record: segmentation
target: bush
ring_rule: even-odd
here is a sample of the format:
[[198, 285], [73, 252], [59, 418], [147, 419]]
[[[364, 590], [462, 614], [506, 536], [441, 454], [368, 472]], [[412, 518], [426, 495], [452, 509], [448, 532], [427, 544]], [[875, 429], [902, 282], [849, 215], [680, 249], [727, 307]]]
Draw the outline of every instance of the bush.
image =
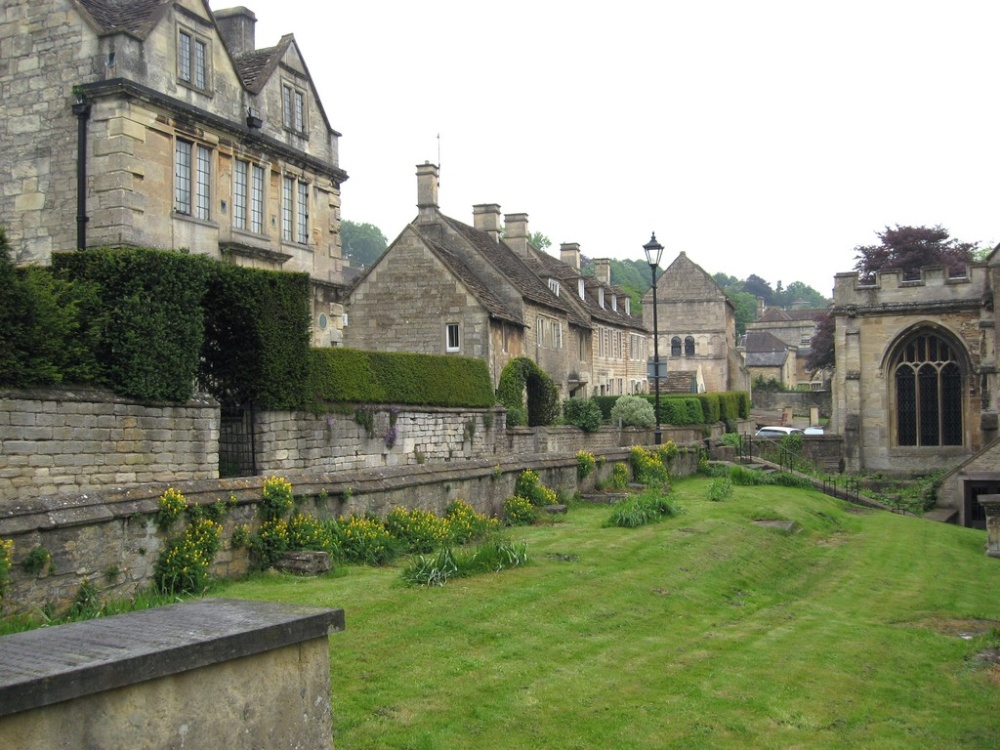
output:
[[496, 394], [499, 402], [509, 410], [525, 407], [525, 391], [527, 391], [527, 426], [542, 426], [552, 424], [558, 415], [558, 391], [552, 379], [530, 359], [526, 357], [519, 357], [509, 361], [501, 373]]
[[385, 528], [398, 542], [402, 551], [408, 553], [426, 553], [435, 550], [449, 538], [448, 522], [444, 519], [437, 517], [432, 513], [418, 509], [409, 510], [397, 506], [390, 511], [384, 522]]
[[504, 523], [509, 526], [524, 525], [532, 525], [538, 517], [538, 508], [532, 503], [530, 499], [515, 495], [507, 498], [504, 502], [502, 515]]
[[668, 498], [657, 491], [651, 491], [635, 497], [630, 497], [616, 504], [606, 525], [627, 528], [634, 528], [658, 521], [677, 513], [677, 508]]
[[630, 477], [628, 465], [622, 462], [617, 462], [612, 469], [612, 474], [610, 482], [611, 486], [618, 489], [625, 488], [629, 483]]
[[358, 562], [373, 565], [383, 565], [398, 556], [398, 544], [379, 519], [372, 517], [352, 516], [346, 520], [342, 518], [330, 527], [346, 560], [350, 562]]
[[577, 465], [577, 476], [580, 481], [590, 475], [596, 469], [596, 459], [593, 453], [581, 450], [576, 453]]
[[596, 432], [601, 427], [603, 416], [600, 408], [591, 398], [574, 398], [563, 401], [563, 418], [566, 423], [580, 428], [587, 432]]
[[154, 582], [159, 591], [165, 593], [197, 593], [205, 590], [210, 580], [209, 569], [219, 548], [222, 530], [221, 524], [204, 517], [192, 519], [182, 536], [169, 540], [163, 552], [154, 567]]
[[290, 511], [294, 503], [291, 484], [282, 477], [273, 476], [266, 479], [263, 486], [263, 498], [258, 507], [258, 512], [265, 521], [276, 519], [282, 517]]
[[476, 512], [471, 505], [463, 500], [458, 499], [451, 502], [446, 510], [445, 518], [447, 522], [450, 541], [457, 544], [462, 544], [485, 536], [498, 528], [499, 524], [497, 519], [487, 517]]
[[669, 478], [667, 469], [658, 452], [649, 451], [640, 446], [635, 446], [630, 450], [629, 461], [633, 475], [637, 482], [649, 485], [654, 484], [662, 485]]
[[541, 483], [537, 473], [531, 470], [525, 470], [519, 475], [515, 485], [515, 495], [529, 500], [533, 505], [540, 506], [550, 505], [556, 503], [558, 499], [557, 493]]
[[624, 426], [634, 426], [649, 427], [655, 423], [655, 416], [654, 409], [646, 399], [632, 395], [624, 395], [619, 397], [612, 409], [610, 417], [612, 424], [620, 424]]

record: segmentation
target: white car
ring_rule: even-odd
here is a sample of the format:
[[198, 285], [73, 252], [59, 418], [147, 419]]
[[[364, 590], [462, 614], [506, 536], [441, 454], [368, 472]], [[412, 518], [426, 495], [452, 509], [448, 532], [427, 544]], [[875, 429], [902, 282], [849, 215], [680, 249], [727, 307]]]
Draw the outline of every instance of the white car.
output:
[[756, 437], [773, 438], [778, 438], [793, 434], [804, 434], [803, 430], [798, 428], [779, 426], [766, 426], [759, 429], [756, 434]]
[[804, 430], [804, 435], [823, 435], [825, 430], [821, 427], [809, 427]]

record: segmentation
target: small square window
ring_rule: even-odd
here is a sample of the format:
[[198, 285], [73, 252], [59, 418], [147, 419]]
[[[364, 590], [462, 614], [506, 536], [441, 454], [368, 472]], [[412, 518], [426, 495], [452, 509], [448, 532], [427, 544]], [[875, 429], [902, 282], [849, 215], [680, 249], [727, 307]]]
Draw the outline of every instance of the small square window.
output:
[[459, 323], [448, 323], [446, 326], [446, 351], [451, 352], [456, 352], [460, 350], [459, 327]]

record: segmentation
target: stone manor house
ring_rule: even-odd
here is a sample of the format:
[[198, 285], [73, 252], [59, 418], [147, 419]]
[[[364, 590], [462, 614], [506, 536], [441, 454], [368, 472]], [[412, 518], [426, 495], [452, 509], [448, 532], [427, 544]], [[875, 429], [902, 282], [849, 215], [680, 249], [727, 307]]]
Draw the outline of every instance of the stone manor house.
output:
[[344, 264], [340, 244], [340, 188], [348, 176], [338, 165], [338, 140], [294, 36], [286, 34], [273, 47], [255, 47], [255, 14], [243, 7], [212, 12], [206, 0], [5, 0], [0, 16], [0, 95], [4, 111], [0, 131], [0, 219], [19, 263], [46, 263], [54, 252], [89, 246], [140, 246], [187, 250], [251, 267], [308, 272], [314, 285], [314, 345], [339, 344]]

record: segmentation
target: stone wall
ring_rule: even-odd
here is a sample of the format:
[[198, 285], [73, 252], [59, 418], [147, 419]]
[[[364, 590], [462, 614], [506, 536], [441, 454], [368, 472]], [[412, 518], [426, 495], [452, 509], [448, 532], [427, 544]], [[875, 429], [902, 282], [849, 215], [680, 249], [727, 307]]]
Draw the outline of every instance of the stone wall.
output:
[[830, 391], [768, 391], [760, 389], [755, 389], [752, 394], [752, 405], [755, 409], [768, 410], [782, 410], [786, 407], [792, 407], [794, 415], [809, 416], [811, 407], [817, 407], [821, 417], [830, 417], [832, 410], [832, 395]]
[[182, 405], [147, 406], [98, 389], [0, 390], [0, 499], [72, 492], [87, 492], [107, 486], [209, 479], [218, 477], [219, 408], [215, 401], [205, 396]]
[[[152, 582], [155, 564], [167, 540], [155, 523], [159, 497], [168, 485], [154, 484], [81, 496], [38, 497], [7, 505], [0, 513], [0, 539], [14, 541], [14, 562], [11, 572], [11, 588], [3, 603], [5, 613], [39, 608], [48, 603], [60, 609], [70, 603], [84, 583], [104, 596], [129, 597]], [[500, 513], [504, 499], [512, 494], [518, 475], [527, 468], [537, 472], [542, 482], [565, 497], [592, 489], [596, 481], [609, 478], [614, 463], [628, 460], [628, 448], [593, 452], [604, 461], [596, 474], [579, 481], [575, 453], [533, 453], [366, 470], [288, 471], [281, 474], [292, 483], [301, 511], [322, 519], [371, 513], [383, 516], [396, 506], [422, 509], [441, 515], [452, 500], [463, 499], [486, 516]], [[264, 477], [174, 483], [191, 504], [206, 506], [226, 502], [221, 548], [210, 571], [217, 577], [237, 577], [248, 572], [247, 550], [232, 546], [233, 533], [240, 525], [257, 523], [256, 504], [260, 501]], [[671, 469], [674, 476], [685, 476], [697, 470], [700, 442], [678, 454]], [[37, 573], [27, 573], [19, 563], [37, 546], [51, 554], [51, 565]]]
[[[496, 455], [505, 452], [506, 411], [502, 409], [486, 409], [470, 410], [423, 407], [419, 410], [411, 408], [378, 407], [370, 410], [360, 409], [346, 413], [331, 413], [319, 416], [300, 412], [263, 412], [257, 416], [257, 466], [260, 473], [307, 469], [320, 472], [347, 471], [369, 468], [404, 466]], [[372, 421], [371, 429], [358, 423], [358, 412], [367, 412]]]

